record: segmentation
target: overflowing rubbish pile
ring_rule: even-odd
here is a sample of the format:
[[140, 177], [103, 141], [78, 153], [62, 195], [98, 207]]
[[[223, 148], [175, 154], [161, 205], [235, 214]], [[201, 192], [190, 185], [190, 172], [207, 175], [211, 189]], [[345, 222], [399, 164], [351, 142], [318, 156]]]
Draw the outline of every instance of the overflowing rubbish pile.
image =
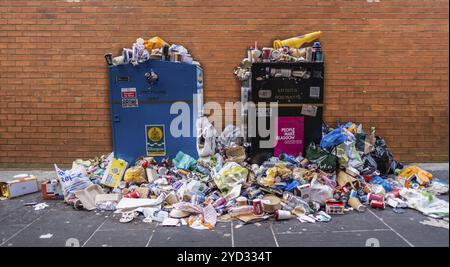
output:
[[319, 144], [309, 144], [305, 157], [284, 154], [265, 159], [259, 164], [250, 164], [239, 128], [229, 124], [220, 135], [204, 118], [203, 125], [198, 144], [198, 151], [201, 156], [197, 159], [180, 151], [176, 157], [157, 163], [152, 157], [143, 157], [130, 164], [114, 157], [113, 153], [93, 160], [75, 160], [70, 170], [61, 170], [55, 165], [58, 181], [46, 182], [61, 185], [65, 201], [77, 209], [111, 211], [122, 214], [119, 222], [126, 223], [141, 218], [145, 223], [158, 222], [165, 226], [187, 225], [196, 229], [212, 229], [218, 221], [240, 220], [243, 224], [257, 222], [269, 219], [281, 220], [296, 219], [302, 223], [330, 222], [334, 216], [352, 212], [365, 212], [367, 208], [384, 209], [388, 206], [399, 214], [406, 208], [415, 209], [432, 218], [448, 218], [448, 203], [435, 197], [448, 192], [448, 186], [433, 178], [432, 174], [415, 166], [406, 167], [394, 160], [384, 140], [375, 134], [375, 127], [369, 134], [363, 133], [362, 126], [350, 122], [332, 129], [324, 126], [323, 138]]
[[[273, 48], [265, 47], [259, 50], [256, 42], [254, 46], [249, 47], [246, 57], [242, 60], [240, 65], [235, 69], [234, 73], [239, 80], [244, 81], [249, 80], [251, 73], [251, 68], [253, 63], [285, 62], [323, 62], [324, 58], [320, 42], [313, 42], [319, 39], [322, 33], [319, 31], [284, 40], [274, 40]], [[295, 74], [301, 76], [306, 75], [303, 73], [297, 73]], [[275, 73], [275, 75], [283, 76], [283, 73]]]
[[[217, 223], [236, 220], [246, 224], [270, 219], [281, 220], [295, 219], [302, 223], [330, 222], [333, 217], [352, 212], [364, 212], [368, 209], [385, 209], [390, 206], [395, 213], [402, 213], [407, 208], [415, 209], [429, 217], [448, 219], [449, 203], [439, 199], [437, 195], [448, 193], [448, 186], [434, 178], [432, 174], [416, 166], [405, 167], [395, 160], [384, 139], [376, 135], [376, 129], [372, 127], [370, 133], [364, 132], [362, 125], [350, 122], [332, 128], [324, 124], [320, 143], [307, 144], [304, 155], [290, 155], [282, 152], [278, 157], [259, 158], [257, 162], [251, 158], [249, 144], [245, 143], [240, 128], [229, 124], [220, 134], [204, 116], [197, 123], [197, 155], [189, 155], [180, 150], [175, 158], [167, 158], [158, 163], [153, 157], [141, 157], [135, 162], [127, 162], [111, 154], [88, 160], [76, 159], [70, 169], [64, 170], [54, 165], [57, 177], [41, 183], [43, 199], [63, 201], [79, 210], [108, 211], [121, 214], [120, 222], [127, 223], [139, 219], [146, 223], [157, 222], [164, 226], [175, 226], [186, 225], [195, 229], [213, 229]], [[248, 56], [234, 72], [240, 80], [248, 80], [252, 62], [323, 62], [320, 43], [315, 41], [313, 46], [302, 46], [317, 40], [322, 32], [316, 32], [282, 41], [276, 40], [273, 48], [258, 49], [256, 45], [248, 51]], [[148, 40], [138, 39], [131, 49], [124, 48], [121, 56], [112, 58], [112, 54], [106, 54], [105, 58], [109, 65], [133, 64], [137, 65], [150, 59], [158, 59], [197, 64], [185, 48], [178, 45], [170, 45], [158, 36]], [[2, 195], [10, 196], [15, 182], [37, 183], [36, 177], [18, 177], [17, 181], [1, 184]], [[44, 209], [45, 205], [33, 203], [35, 209]]]
[[173, 44], [171, 45], [159, 37], [157, 36], [147, 40], [142, 38], [138, 38], [131, 48], [123, 48], [121, 56], [113, 57], [111, 53], [105, 54], [105, 58], [108, 65], [113, 65], [115, 66], [127, 64], [138, 65], [149, 60], [158, 60], [178, 62], [200, 65], [200, 63], [193, 60], [193, 58], [187, 49], [181, 45]]

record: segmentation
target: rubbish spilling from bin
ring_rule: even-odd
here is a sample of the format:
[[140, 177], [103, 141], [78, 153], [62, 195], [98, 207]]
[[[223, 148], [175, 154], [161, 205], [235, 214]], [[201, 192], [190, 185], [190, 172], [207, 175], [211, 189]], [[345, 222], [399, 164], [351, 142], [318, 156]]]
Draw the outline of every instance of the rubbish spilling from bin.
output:
[[[127, 223], [139, 219], [146, 223], [157, 222], [166, 227], [178, 227], [185, 224], [194, 229], [213, 229], [217, 222], [235, 220], [244, 224], [255, 223], [270, 219], [279, 221], [296, 219], [301, 223], [327, 223], [335, 216], [343, 216], [350, 212], [364, 212], [368, 209], [383, 209], [390, 208], [398, 210], [409, 208], [415, 209], [432, 218], [448, 218], [448, 203], [437, 198], [433, 192], [426, 190], [434, 187], [432, 175], [416, 166], [403, 167], [401, 163], [395, 161], [382, 138], [375, 135], [374, 128], [369, 135], [363, 132], [360, 124], [348, 123], [334, 129], [326, 128], [321, 144], [312, 144], [314, 152], [306, 153], [306, 157], [285, 154], [267, 159], [262, 165], [250, 164], [240, 146], [239, 138], [226, 138], [215, 133], [214, 144], [215, 150], [207, 156], [195, 160], [193, 155], [188, 155], [180, 151], [175, 159], [164, 159], [160, 164], [150, 157], [142, 157], [124, 170], [120, 164], [111, 169], [111, 162], [117, 162], [113, 155], [103, 156], [101, 161], [89, 160], [80, 165], [81, 160], [75, 161], [72, 169], [64, 171], [56, 168], [67, 203], [78, 203], [78, 209], [113, 211], [121, 214], [120, 222]], [[104, 176], [91, 174], [93, 169], [98, 173], [117, 173], [115, 186], [102, 182]], [[439, 182], [439, 194], [448, 193], [448, 186]], [[231, 150], [240, 151], [238, 158], [235, 153], [226, 153]], [[199, 145], [199, 152], [204, 151]]]
[[[77, 210], [110, 211], [121, 215], [119, 221], [126, 224], [138, 219], [145, 223], [157, 222], [166, 227], [186, 226], [200, 230], [212, 230], [218, 222], [238, 221], [243, 224], [256, 223], [267, 220], [283, 221], [297, 219], [299, 223], [326, 223], [332, 221], [334, 216], [344, 216], [350, 212], [363, 213], [368, 209], [391, 209], [398, 214], [407, 208], [414, 209], [432, 218], [448, 218], [448, 202], [439, 199], [435, 196], [448, 193], [448, 185], [435, 179], [432, 174], [416, 166], [405, 167], [395, 160], [384, 139], [376, 135], [376, 128], [372, 127], [369, 133], [364, 132], [362, 125], [351, 122], [332, 128], [323, 124], [321, 141], [305, 144], [305, 154], [291, 154], [287, 151], [277, 150], [277, 156], [263, 157], [254, 162], [248, 153], [248, 142], [244, 141], [240, 128], [228, 124], [220, 134], [206, 118], [202, 117], [196, 122], [198, 135], [196, 139], [197, 156], [181, 150], [172, 158], [167, 158], [157, 161], [154, 157], [143, 155], [133, 162], [128, 162], [113, 153], [90, 160], [75, 159], [70, 169], [64, 170], [54, 165], [58, 180], [47, 180], [42, 183], [43, 199], [56, 201], [60, 199]], [[258, 50], [257, 45], [248, 50], [248, 56], [236, 71], [237, 76], [241, 81], [250, 78], [250, 68], [254, 62], [324, 62], [320, 42], [316, 42], [322, 32], [313, 33], [284, 40], [276, 40], [273, 48]], [[195, 64], [186, 48], [178, 45], [170, 45], [157, 36], [148, 40], [138, 39], [131, 49], [123, 48], [121, 56], [104, 55], [109, 65], [140, 64], [149, 60], [166, 60]], [[2, 196], [14, 197], [10, 189], [14, 184], [29, 181], [31, 185], [37, 181], [23, 177], [13, 183], [1, 184]], [[309, 74], [300, 71], [288, 75], [303, 77]], [[285, 77], [285, 73], [276, 71], [270, 75]], [[164, 136], [158, 127], [153, 127], [154, 133]], [[34, 209], [46, 209], [44, 203], [36, 205]], [[33, 187], [21, 194], [35, 192]], [[130, 92], [122, 91], [125, 96]], [[150, 72], [149, 81], [153, 79]]]

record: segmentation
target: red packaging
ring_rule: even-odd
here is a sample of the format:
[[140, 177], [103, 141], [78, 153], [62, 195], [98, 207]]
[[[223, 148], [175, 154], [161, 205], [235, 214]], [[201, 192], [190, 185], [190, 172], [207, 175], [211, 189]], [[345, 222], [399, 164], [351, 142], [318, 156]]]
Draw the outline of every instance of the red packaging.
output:
[[371, 207], [374, 208], [381, 209], [385, 209], [385, 203], [382, 201], [378, 201], [374, 200], [370, 202]]
[[125, 198], [136, 198], [134, 199], [140, 198], [140, 196], [138, 192], [132, 192], [130, 193], [129, 193], [123, 196]]
[[272, 53], [272, 48], [263, 48], [262, 51], [262, 57], [264, 62], [268, 62], [270, 61], [271, 51]]
[[219, 207], [224, 205], [228, 202], [227, 201], [224, 197], [222, 197], [218, 198], [213, 204], [213, 207]]
[[395, 198], [400, 198], [401, 197], [400, 192], [400, 190], [398, 189], [394, 189], [391, 193], [393, 194]]
[[363, 176], [363, 177], [365, 181], [365, 182], [370, 183], [370, 182], [373, 178], [373, 177], [369, 175], [367, 175]]
[[368, 202], [374, 201], [383, 202], [384, 202], [384, 196], [377, 195], [372, 193], [369, 193], [367, 197], [368, 198]]
[[257, 199], [253, 200], [253, 211], [254, 215], [262, 215], [263, 213], [262, 203], [260, 199]]

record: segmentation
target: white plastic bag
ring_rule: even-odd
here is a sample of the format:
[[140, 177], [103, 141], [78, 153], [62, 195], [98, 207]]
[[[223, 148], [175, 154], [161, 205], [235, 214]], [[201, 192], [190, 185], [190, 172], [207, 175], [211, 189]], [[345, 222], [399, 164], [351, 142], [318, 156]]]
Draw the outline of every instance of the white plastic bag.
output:
[[310, 192], [310, 197], [311, 201], [316, 202], [322, 205], [325, 205], [326, 201], [333, 198], [333, 188], [327, 185], [321, 184], [317, 179], [313, 179], [311, 183]]
[[71, 170], [66, 170], [64, 171], [58, 168], [55, 163], [55, 170], [63, 190], [64, 196], [68, 196], [74, 194], [74, 192], [78, 190], [82, 190], [93, 184], [87, 176], [86, 169], [83, 167], [78, 165], [74, 166]]
[[409, 208], [415, 209], [419, 211], [425, 215], [435, 218], [449, 217], [449, 203], [434, 196], [430, 193], [422, 190], [402, 188], [400, 191], [400, 195], [405, 198]]
[[220, 144], [224, 147], [229, 147], [233, 145], [234, 144], [241, 145], [238, 143], [238, 139], [243, 137], [239, 128], [233, 125], [227, 125], [221, 134], [219, 138], [219, 140]]
[[216, 142], [217, 132], [213, 125], [209, 121], [206, 117], [201, 117], [196, 121], [197, 127], [197, 152], [200, 157], [208, 157], [214, 155], [216, 148]]

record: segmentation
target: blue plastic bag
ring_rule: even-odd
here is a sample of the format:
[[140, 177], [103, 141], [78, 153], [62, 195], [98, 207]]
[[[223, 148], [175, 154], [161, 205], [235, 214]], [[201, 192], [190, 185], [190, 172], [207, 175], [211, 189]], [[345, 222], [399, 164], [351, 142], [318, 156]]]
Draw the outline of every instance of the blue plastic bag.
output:
[[393, 190], [392, 185], [383, 179], [382, 177], [378, 176], [374, 176], [370, 182], [370, 184], [379, 185], [383, 186], [386, 192], [391, 192]]
[[333, 130], [329, 133], [323, 137], [320, 143], [320, 147], [323, 149], [331, 150], [333, 147], [343, 143], [347, 140], [347, 136], [346, 135], [342, 133], [342, 129], [343, 125], [338, 128]]

